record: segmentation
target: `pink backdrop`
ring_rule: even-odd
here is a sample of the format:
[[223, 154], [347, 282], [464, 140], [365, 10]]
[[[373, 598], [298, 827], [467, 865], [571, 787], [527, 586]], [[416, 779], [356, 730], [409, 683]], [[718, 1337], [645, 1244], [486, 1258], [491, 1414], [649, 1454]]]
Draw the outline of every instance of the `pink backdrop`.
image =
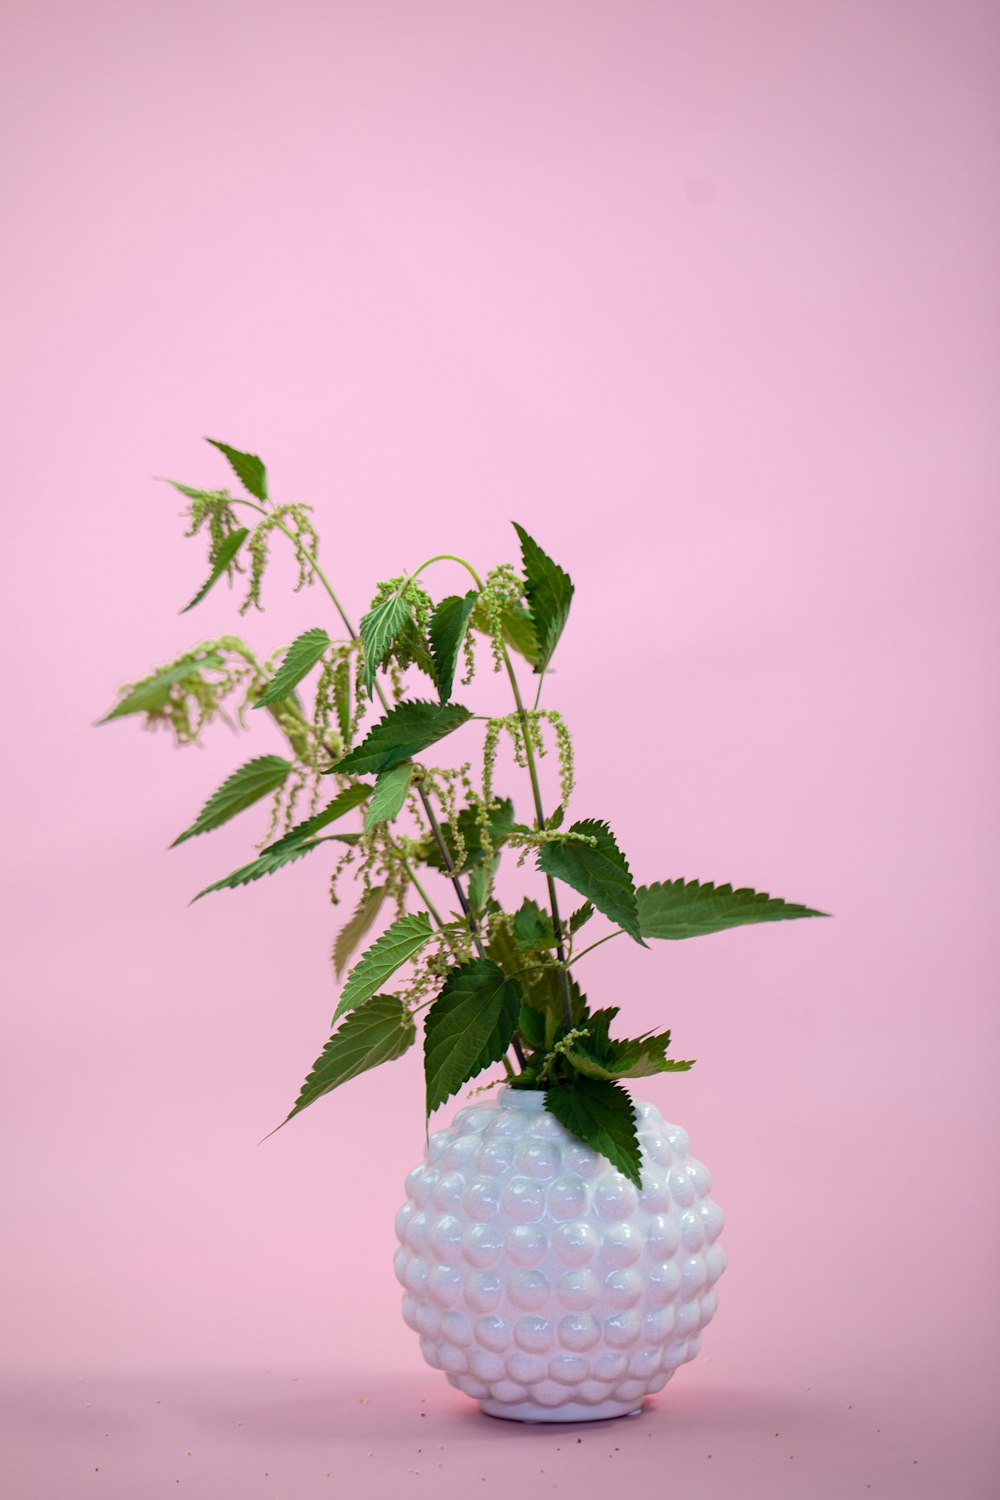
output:
[[[432, 1472], [435, 1494], [491, 1493], [516, 1471], [524, 1493], [597, 1493], [615, 1472], [725, 1495], [994, 1495], [998, 1221], [995, 1185], [996, 710], [992, 679], [996, 537], [997, 7], [965, 0], [457, 3], [7, 2], [5, 28], [5, 631], [5, 1273], [10, 1495], [256, 1495], [389, 1494]], [[328, 567], [356, 616], [378, 578], [453, 548], [482, 566], [516, 558], [515, 517], [568, 567], [579, 589], [549, 696], [577, 733], [580, 815], [608, 818], [642, 878], [732, 879], [819, 906], [837, 917], [641, 950], [619, 942], [588, 958], [588, 990], [644, 1027], [666, 1022], [694, 1072], [642, 1085], [713, 1168], [731, 1264], [703, 1353], [636, 1422], [577, 1435], [492, 1425], [423, 1365], [391, 1272], [392, 1217], [423, 1140], [419, 1056], [349, 1086], [263, 1145], [320, 1047], [334, 996], [327, 955], [335, 920], [315, 865], [185, 908], [192, 892], [244, 860], [257, 822], [164, 850], [230, 768], [280, 744], [267, 723], [237, 743], [223, 725], [185, 753], [127, 723], [94, 730], [117, 685], [205, 636], [240, 626], [225, 591], [178, 619], [203, 574], [203, 548], [181, 539], [177, 498], [150, 475], [225, 483], [205, 432], [264, 455], [278, 496], [315, 503]], [[319, 592], [292, 595], [285, 562], [267, 580], [267, 613], [241, 625], [265, 649], [330, 618]]]

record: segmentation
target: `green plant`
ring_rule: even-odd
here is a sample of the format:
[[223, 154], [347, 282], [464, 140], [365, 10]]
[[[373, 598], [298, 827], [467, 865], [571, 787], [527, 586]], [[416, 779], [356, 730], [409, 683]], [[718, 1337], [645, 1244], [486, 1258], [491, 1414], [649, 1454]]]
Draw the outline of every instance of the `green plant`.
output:
[[[545, 1089], [545, 1108], [638, 1184], [640, 1163], [632, 1103], [621, 1081], [693, 1066], [668, 1056], [668, 1029], [628, 1039], [610, 1036], [618, 1007], [591, 1008], [574, 975], [584, 956], [612, 938], [680, 939], [745, 924], [824, 915], [756, 891], [675, 879], [637, 887], [609, 824], [591, 817], [565, 824], [574, 778], [570, 732], [558, 711], [540, 706], [546, 673], [568, 618], [574, 587], [568, 576], [518, 524], [521, 569], [503, 563], [482, 578], [466, 560], [445, 553], [381, 583], [356, 632], [318, 560], [318, 540], [307, 505], [272, 503], [261, 459], [216, 441], [244, 488], [244, 496], [171, 483], [187, 500], [188, 534], [209, 533], [209, 576], [182, 613], [196, 606], [223, 576], [247, 582], [240, 614], [261, 606], [262, 584], [275, 532], [291, 543], [299, 567], [297, 590], [318, 581], [344, 626], [340, 639], [315, 625], [271, 657], [260, 659], [239, 636], [207, 639], [125, 689], [102, 723], [132, 715], [170, 727], [178, 744], [190, 744], [230, 704], [245, 729], [250, 711], [266, 710], [286, 739], [285, 754], [259, 754], [233, 772], [174, 843], [209, 832], [268, 797], [271, 819], [257, 856], [194, 897], [247, 884], [329, 846], [332, 901], [346, 870], [361, 880], [360, 898], [334, 944], [332, 959], [338, 979], [384, 911], [393, 918], [347, 973], [333, 1017], [334, 1030], [311, 1070], [287, 1119], [358, 1074], [404, 1054], [416, 1042], [416, 1016], [423, 1011], [427, 1116], [485, 1069], [501, 1063], [511, 1087]], [[453, 697], [457, 673], [466, 688], [476, 671], [476, 637], [488, 640], [493, 668], [508, 678], [515, 707], [505, 716], [475, 716]], [[497, 865], [504, 849], [534, 861], [545, 903], [529, 896], [508, 912], [493, 893]], [[485, 731], [480, 768], [432, 765], [417, 757], [477, 717]], [[517, 821], [512, 801], [493, 788], [500, 743], [505, 736], [530, 785], [530, 818]], [[471, 587], [434, 603], [420, 580], [441, 561], [461, 565]], [[558, 757], [561, 804], [545, 815], [537, 761], [553, 749]], [[530, 667], [538, 682], [532, 707], [523, 700], [511, 655]], [[613, 928], [585, 945], [579, 935], [600, 914]], [[411, 670], [427, 680], [424, 697], [406, 693], [403, 676]], [[428, 889], [432, 879], [445, 882], [451, 905], [443, 913]], [[564, 915], [559, 883], [583, 900]], [[376, 701], [382, 714], [364, 733], [362, 723]], [[312, 676], [312, 706], [307, 708], [300, 690]], [[343, 831], [352, 812], [362, 826]]]

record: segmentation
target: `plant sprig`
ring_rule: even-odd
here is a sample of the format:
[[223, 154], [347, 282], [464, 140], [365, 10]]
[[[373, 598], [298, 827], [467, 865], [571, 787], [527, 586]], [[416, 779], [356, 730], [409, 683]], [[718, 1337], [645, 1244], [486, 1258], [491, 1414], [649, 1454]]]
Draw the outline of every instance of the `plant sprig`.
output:
[[[125, 689], [104, 721], [139, 715], [147, 725], [168, 724], [180, 746], [197, 740], [231, 695], [239, 694], [238, 723], [246, 729], [248, 708], [265, 708], [286, 739], [286, 754], [259, 755], [234, 770], [174, 844], [217, 828], [269, 797], [272, 817], [258, 857], [199, 891], [197, 898], [257, 881], [327, 846], [331, 900], [338, 902], [340, 879], [349, 871], [361, 884], [361, 895], [333, 945], [339, 992], [333, 1030], [284, 1122], [349, 1080], [408, 1051], [417, 1039], [416, 1015], [423, 1012], [427, 1115], [499, 1061], [512, 1088], [544, 1089], [546, 1107], [575, 1135], [639, 1184], [641, 1167], [634, 1109], [622, 1080], [690, 1069], [692, 1061], [668, 1058], [670, 1031], [611, 1038], [618, 1007], [591, 1008], [572, 971], [586, 955], [614, 937], [677, 940], [742, 925], [825, 915], [754, 890], [676, 878], [636, 887], [627, 858], [606, 820], [588, 816], [563, 827], [574, 786], [572, 737], [559, 711], [539, 708], [546, 675], [567, 624], [575, 588], [569, 576], [517, 522], [521, 569], [504, 562], [482, 575], [467, 559], [444, 552], [379, 584], [357, 631], [319, 561], [319, 542], [310, 507], [272, 501], [266, 466], [258, 456], [209, 439], [228, 462], [245, 493], [199, 489], [168, 480], [187, 499], [188, 536], [207, 531], [209, 576], [181, 612], [195, 609], [223, 578], [247, 577], [240, 613], [259, 608], [274, 534], [289, 541], [299, 570], [297, 590], [320, 583], [345, 634], [337, 638], [316, 622], [262, 662], [238, 636], [205, 641]], [[494, 670], [507, 676], [514, 711], [502, 717], [475, 714], [453, 697], [460, 664], [462, 692], [474, 682], [478, 638], [487, 637]], [[494, 896], [495, 875], [506, 846], [534, 864], [544, 901], [528, 894], [512, 913]], [[442, 739], [485, 722], [480, 776], [423, 759]], [[503, 733], [529, 783], [531, 821], [516, 822], [513, 801], [493, 788]], [[545, 724], [559, 756], [560, 806], [546, 818], [537, 761], [546, 754]], [[461, 565], [473, 586], [434, 601], [423, 578], [441, 562]], [[523, 697], [512, 657], [520, 657], [540, 679], [531, 709]], [[598, 913], [612, 927], [576, 952], [576, 933]], [[391, 921], [350, 968], [352, 958], [389, 903]], [[567, 920], [561, 915], [559, 884], [584, 899]], [[451, 892], [451, 910], [430, 892], [436, 880]], [[311, 679], [314, 706], [307, 712], [299, 695]], [[308, 788], [309, 813], [296, 817], [297, 799]], [[421, 674], [422, 690], [410, 691], [409, 671]], [[344, 827], [352, 813], [362, 826]]]

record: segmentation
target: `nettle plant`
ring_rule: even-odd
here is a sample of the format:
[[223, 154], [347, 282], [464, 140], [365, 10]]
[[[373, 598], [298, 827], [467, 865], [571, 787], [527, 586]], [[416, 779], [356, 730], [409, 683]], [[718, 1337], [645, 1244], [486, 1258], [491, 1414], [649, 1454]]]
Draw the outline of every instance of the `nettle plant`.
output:
[[[575, 977], [582, 958], [613, 938], [676, 940], [743, 925], [824, 915], [754, 890], [676, 878], [635, 887], [629, 864], [607, 822], [593, 816], [566, 823], [574, 782], [572, 741], [560, 712], [540, 705], [547, 672], [569, 615], [574, 586], [565, 571], [515, 522], [522, 565], [499, 564], [483, 577], [465, 559], [444, 553], [381, 583], [356, 632], [321, 565], [311, 506], [270, 500], [265, 467], [259, 458], [210, 439], [226, 458], [246, 494], [171, 484], [187, 499], [188, 536], [208, 532], [210, 575], [182, 613], [197, 606], [223, 576], [246, 580], [240, 615], [262, 607], [262, 585], [275, 535], [291, 544], [299, 571], [297, 589], [319, 582], [343, 628], [339, 637], [317, 624], [263, 659], [236, 634], [203, 641], [137, 682], [126, 685], [103, 723], [138, 714], [150, 728], [166, 725], [179, 745], [193, 744], [216, 717], [247, 728], [249, 711], [265, 710], [285, 738], [284, 752], [257, 755], [232, 772], [173, 846], [218, 828], [264, 799], [271, 801], [271, 819], [257, 856], [194, 897], [242, 886], [324, 849], [334, 904], [349, 871], [361, 885], [359, 899], [333, 943], [332, 964], [342, 985], [330, 1036], [284, 1122], [355, 1076], [404, 1055], [414, 1044], [422, 1012], [427, 1117], [485, 1070], [500, 1063], [511, 1088], [545, 1090], [545, 1109], [638, 1185], [640, 1160], [633, 1105], [622, 1081], [690, 1069], [692, 1061], [669, 1058], [670, 1031], [612, 1037], [619, 1007], [592, 1008]], [[509, 681], [513, 710], [504, 716], [476, 715], [453, 695], [473, 683], [479, 638], [487, 642], [492, 667]], [[498, 864], [505, 849], [531, 867], [537, 890], [508, 911], [494, 893]], [[507, 739], [531, 789], [526, 820], [493, 785], [501, 741]], [[439, 767], [423, 757], [444, 738], [473, 725], [483, 734], [478, 762]], [[470, 587], [434, 602], [424, 583], [433, 564], [460, 564]], [[561, 803], [545, 815], [537, 761], [554, 750], [558, 760]], [[515, 655], [538, 679], [528, 708], [514, 665]], [[387, 909], [393, 919], [353, 965], [350, 960]], [[560, 905], [560, 884], [573, 894], [572, 909]], [[595, 917], [613, 924], [597, 936]]]

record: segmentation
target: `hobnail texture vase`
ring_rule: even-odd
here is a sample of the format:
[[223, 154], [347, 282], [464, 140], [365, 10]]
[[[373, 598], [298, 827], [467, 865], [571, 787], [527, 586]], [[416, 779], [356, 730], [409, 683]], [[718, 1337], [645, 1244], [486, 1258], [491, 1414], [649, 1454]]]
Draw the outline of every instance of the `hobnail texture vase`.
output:
[[665, 1122], [653, 1104], [634, 1101], [643, 1163], [641, 1191], [597, 1152], [585, 1146], [544, 1108], [544, 1092], [504, 1088], [495, 1099], [463, 1107], [449, 1127], [430, 1136], [424, 1160], [406, 1177], [407, 1200], [397, 1214], [395, 1270], [403, 1289], [403, 1318], [419, 1335], [423, 1357], [492, 1416], [542, 1422], [604, 1419], [634, 1413], [647, 1395], [661, 1391], [679, 1366], [694, 1358], [717, 1305], [716, 1283], [727, 1262], [718, 1238], [725, 1216], [710, 1196], [710, 1171], [690, 1154], [690, 1140], [682, 1128]]

